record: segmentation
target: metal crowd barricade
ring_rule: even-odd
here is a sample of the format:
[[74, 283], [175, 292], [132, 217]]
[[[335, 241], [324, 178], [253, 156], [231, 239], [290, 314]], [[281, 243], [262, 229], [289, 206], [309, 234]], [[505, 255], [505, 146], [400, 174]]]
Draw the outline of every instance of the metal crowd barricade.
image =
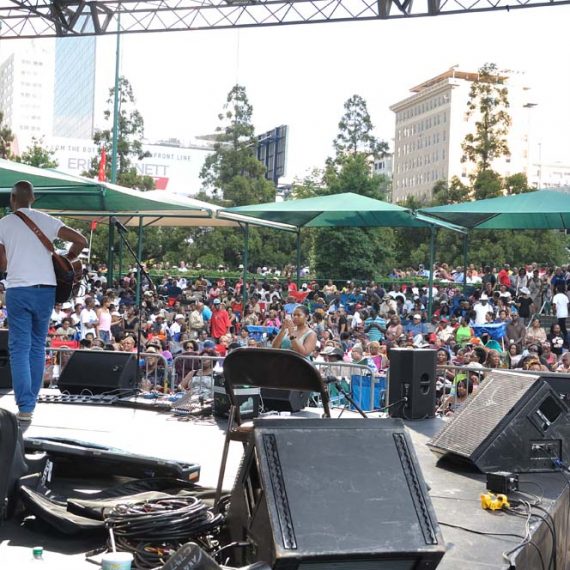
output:
[[[358, 405], [365, 411], [383, 408], [386, 391], [386, 376], [381, 373], [376, 373], [370, 366], [346, 362], [313, 362], [325, 380], [329, 376], [336, 376]], [[331, 405], [337, 407], [344, 407], [347, 403], [342, 395], [334, 388], [334, 384], [328, 384], [328, 388], [331, 399]]]
[[[182, 384], [183, 388], [191, 393], [196, 392], [199, 394], [212, 397], [214, 390], [214, 375], [223, 373], [216, 370], [218, 362], [221, 366], [225, 357], [218, 356], [196, 355], [183, 353], [175, 356], [173, 360], [171, 375], [171, 390], [174, 391]], [[191, 372], [195, 373], [189, 378], [188, 376]]]
[[[140, 358], [143, 362], [141, 373], [141, 383], [144, 383], [138, 388], [144, 389], [144, 384], [148, 384], [148, 388], [160, 386], [166, 392], [169, 390], [169, 379], [171, 376], [171, 368], [166, 358], [160, 353], [152, 353], [140, 352]], [[63, 346], [58, 347], [46, 347], [46, 364], [44, 374], [44, 385], [47, 381], [50, 388], [56, 387], [62, 372], [74, 352], [78, 351], [107, 352], [101, 349], [86, 349], [70, 348]], [[163, 365], [155, 365], [154, 362], [159, 362]], [[128, 354], [121, 351], [112, 351], [121, 353]], [[127, 353], [132, 354], [136, 356], [136, 353]], [[138, 365], [141, 366], [140, 360]]]

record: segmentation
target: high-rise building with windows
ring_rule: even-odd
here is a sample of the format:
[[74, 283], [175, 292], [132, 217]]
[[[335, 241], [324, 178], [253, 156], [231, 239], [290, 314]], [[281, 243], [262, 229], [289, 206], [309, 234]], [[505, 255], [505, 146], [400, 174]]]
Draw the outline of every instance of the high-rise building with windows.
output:
[[[398, 202], [412, 196], [419, 199], [430, 199], [434, 185], [439, 180], [449, 180], [455, 175], [466, 184], [474, 170], [474, 164], [462, 162], [462, 143], [466, 135], [475, 131], [475, 116], [467, 117], [467, 104], [472, 83], [479, 74], [451, 69], [411, 89], [412, 95], [390, 107], [396, 116], [393, 175], [393, 201]], [[511, 155], [492, 162], [492, 166], [502, 177], [523, 171], [528, 175], [531, 162], [528, 155], [530, 146], [528, 137], [529, 111], [533, 105], [528, 103], [528, 89], [523, 86], [518, 75], [513, 75], [506, 78], [510, 105], [509, 112], [512, 122], [507, 139]]]
[[20, 151], [30, 144], [32, 138], [39, 139], [52, 133], [53, 85], [53, 42], [46, 40], [29, 42], [24, 45], [14, 46], [13, 50], [0, 65], [0, 109], [3, 113], [5, 123], [14, 132]]
[[96, 37], [92, 36], [71, 38], [60, 38], [56, 39], [55, 56], [55, 75], [53, 113], [53, 135], [58, 137], [91, 139], [93, 133], [94, 119], [96, 64]]

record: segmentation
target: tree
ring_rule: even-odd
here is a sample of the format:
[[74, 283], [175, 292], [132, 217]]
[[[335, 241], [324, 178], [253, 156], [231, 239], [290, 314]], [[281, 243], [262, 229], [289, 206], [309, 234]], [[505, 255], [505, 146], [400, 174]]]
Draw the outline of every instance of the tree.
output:
[[460, 203], [468, 200], [470, 191], [468, 187], [462, 183], [460, 179], [456, 176], [454, 176], [449, 183], [445, 180], [441, 180], [437, 181], [433, 188], [432, 193], [433, 200], [432, 205], [446, 205]]
[[245, 87], [236, 84], [229, 92], [222, 112], [218, 117], [222, 124], [217, 129], [217, 139], [214, 145], [214, 152], [206, 158], [200, 175], [204, 190], [209, 190], [223, 198], [229, 206], [238, 206], [272, 201], [275, 197], [275, 189], [272, 183], [265, 178], [265, 166], [256, 158], [256, 138], [252, 118], [253, 108], [247, 97]]
[[373, 135], [374, 127], [370, 117], [365, 99], [359, 95], [355, 94], [344, 103], [345, 112], [338, 125], [339, 131], [333, 143], [337, 158], [349, 155], [359, 154], [369, 158], [376, 158], [380, 156], [384, 156], [388, 149], [388, 144], [378, 139]]
[[43, 146], [44, 142], [43, 138], [37, 139], [32, 137], [32, 143], [21, 156], [16, 157], [16, 161], [36, 167], [54, 169], [58, 167], [58, 162], [54, 158], [55, 152]]
[[14, 140], [14, 135], [12, 131], [4, 122], [4, 113], [0, 111], [0, 158], [5, 159], [11, 159], [12, 157], [11, 146]]
[[[154, 180], [149, 176], [140, 176], [134, 163], [151, 155], [144, 151], [142, 142], [144, 135], [144, 120], [141, 114], [135, 107], [135, 98], [131, 83], [124, 77], [120, 77], [119, 82], [119, 105], [117, 155], [117, 183], [122, 186], [144, 190], [154, 189]], [[98, 177], [102, 149], [104, 149], [108, 157], [105, 170], [106, 178], [111, 180], [112, 155], [114, 87], [109, 90], [107, 102], [108, 107], [104, 112], [105, 121], [110, 122], [109, 128], [97, 131], [93, 138], [94, 142], [98, 149], [98, 153], [91, 161], [90, 169], [82, 174], [91, 177]]]
[[470, 161], [475, 164], [478, 172], [490, 169], [494, 160], [503, 156], [511, 156], [506, 138], [511, 124], [511, 118], [508, 111], [509, 106], [508, 89], [504, 84], [506, 77], [500, 74], [495, 63], [486, 63], [479, 71], [478, 79], [472, 83], [467, 106], [467, 118], [475, 117], [475, 132], [467, 134], [462, 144], [463, 155], [462, 162]]
[[[378, 141], [372, 134], [372, 125], [364, 99], [355, 95], [344, 104], [345, 113], [339, 123], [339, 131], [333, 143], [337, 158], [328, 160], [323, 177], [323, 187], [318, 190], [318, 195], [351, 192], [377, 199], [385, 199], [390, 180], [383, 176], [374, 175], [371, 171], [370, 159], [387, 149], [386, 144]], [[312, 238], [311, 265], [319, 277], [335, 277], [365, 279], [373, 279], [381, 275], [393, 264], [394, 232], [388, 228], [329, 228], [314, 230]]]
[[473, 189], [475, 200], [478, 200], [497, 197], [502, 195], [503, 182], [501, 176], [496, 171], [489, 169], [481, 170], [476, 174], [473, 184]]
[[504, 189], [508, 195], [513, 195], [530, 192], [534, 191], [534, 189], [528, 185], [528, 181], [527, 177], [525, 173], [521, 172], [505, 177], [504, 182]]

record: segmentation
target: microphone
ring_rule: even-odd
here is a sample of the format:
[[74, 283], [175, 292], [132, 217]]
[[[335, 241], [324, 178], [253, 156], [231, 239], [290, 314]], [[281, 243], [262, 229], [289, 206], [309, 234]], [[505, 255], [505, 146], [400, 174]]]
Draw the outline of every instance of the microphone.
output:
[[120, 222], [118, 218], [113, 216], [111, 219], [112, 224], [120, 231], [125, 233], [128, 231], [126, 227]]

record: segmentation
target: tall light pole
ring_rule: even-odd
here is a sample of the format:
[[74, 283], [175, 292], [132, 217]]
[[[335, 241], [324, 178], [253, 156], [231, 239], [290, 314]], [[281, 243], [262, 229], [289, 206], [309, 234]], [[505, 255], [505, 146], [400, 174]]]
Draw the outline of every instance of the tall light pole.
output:
[[522, 107], [528, 110], [527, 123], [527, 166], [527, 182], [530, 183], [530, 179], [532, 168], [531, 151], [532, 147], [531, 140], [531, 128], [532, 124], [531, 119], [531, 110], [535, 108], [537, 105], [536, 103], [528, 102]]

